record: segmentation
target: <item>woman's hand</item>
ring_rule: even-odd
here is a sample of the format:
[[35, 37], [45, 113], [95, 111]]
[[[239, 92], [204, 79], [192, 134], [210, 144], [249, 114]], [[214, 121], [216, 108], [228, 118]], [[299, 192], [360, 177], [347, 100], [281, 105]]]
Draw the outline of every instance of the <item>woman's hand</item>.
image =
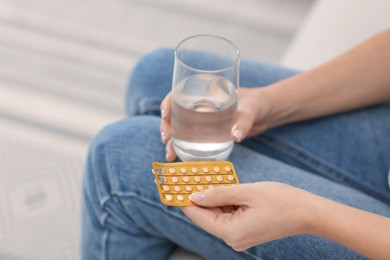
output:
[[[242, 141], [245, 137], [258, 134], [272, 127], [288, 123], [329, 115], [388, 101], [390, 97], [390, 78], [388, 73], [390, 66], [390, 29], [366, 41], [344, 54], [325, 64], [301, 74], [275, 83], [267, 87], [255, 88], [240, 88], [238, 92], [238, 118], [232, 129], [231, 133], [237, 143]], [[167, 144], [166, 153], [167, 161], [173, 161], [176, 156], [170, 144], [171, 135], [170, 120], [171, 94], [168, 94], [161, 105], [163, 119], [160, 126], [162, 141]], [[373, 69], [373, 63], [375, 67], [379, 69]]]
[[272, 182], [260, 182], [252, 184], [243, 184], [231, 186], [223, 186], [192, 194], [190, 198], [199, 206], [182, 207], [183, 212], [195, 223], [208, 232], [222, 239], [236, 251], [241, 251], [256, 245], [289, 236], [300, 234], [310, 234], [320, 236], [336, 242], [372, 259], [390, 259], [390, 218], [382, 216], [348, 206], [337, 202], [285, 184]]
[[[238, 113], [237, 120], [231, 130], [231, 134], [236, 142], [241, 142], [245, 137], [260, 134], [273, 125], [271, 121], [273, 117], [270, 112], [272, 103], [268, 97], [268, 87], [261, 88], [240, 88], [238, 91]], [[161, 104], [161, 115], [162, 119], [160, 124], [161, 138], [163, 143], [166, 144], [166, 160], [171, 161], [175, 160], [176, 156], [171, 144], [171, 126], [170, 122], [171, 116], [171, 103], [172, 93], [170, 92], [165, 98]]]
[[230, 246], [237, 251], [242, 251], [258, 244], [293, 235], [305, 233], [310, 229], [311, 214], [309, 205], [314, 202], [317, 196], [308, 192], [282, 183], [266, 182], [260, 182], [252, 184], [243, 184], [231, 186], [223, 186], [192, 194], [190, 199], [199, 206], [182, 207], [183, 212], [195, 223], [208, 232], [222, 239]]

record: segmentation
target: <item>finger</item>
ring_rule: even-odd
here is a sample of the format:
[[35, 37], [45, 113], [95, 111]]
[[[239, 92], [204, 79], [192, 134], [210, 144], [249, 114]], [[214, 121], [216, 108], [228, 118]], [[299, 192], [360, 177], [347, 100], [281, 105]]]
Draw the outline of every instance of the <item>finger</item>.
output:
[[169, 162], [171, 162], [175, 160], [176, 158], [176, 154], [173, 148], [172, 144], [172, 140], [171, 139], [167, 142], [166, 147], [166, 160]]
[[169, 92], [165, 97], [161, 103], [160, 107], [161, 115], [162, 119], [169, 122], [170, 121], [171, 111], [171, 102], [172, 92]]
[[226, 213], [230, 213], [235, 211], [235, 209], [236, 211], [235, 206], [234, 206], [228, 205], [230, 206], [223, 206], [218, 208], [220, 208], [222, 212]]
[[165, 144], [169, 143], [168, 142], [171, 138], [172, 137], [171, 132], [171, 127], [170, 122], [163, 119], [161, 119], [160, 126], [161, 141]]
[[238, 108], [237, 112], [236, 121], [231, 130], [231, 134], [236, 142], [240, 142], [247, 136], [251, 129], [254, 123], [256, 111], [253, 106], [254, 106], [252, 99], [247, 98], [253, 96], [252, 89], [240, 88], [238, 94], [239, 101], [238, 104]]
[[162, 102], [160, 108], [162, 121], [161, 119], [160, 126], [161, 140], [165, 145], [171, 137], [171, 127], [170, 123], [171, 109], [171, 92], [169, 92]]
[[196, 206], [189, 206], [187, 207], [183, 207], [181, 208], [185, 215], [189, 218], [196, 224], [206, 231], [213, 234], [217, 236], [220, 236], [221, 232], [224, 228], [218, 220], [218, 217], [222, 214], [227, 214], [222, 212], [219, 208], [204, 208]]
[[236, 122], [233, 126], [231, 132], [232, 135], [235, 141], [236, 142], [240, 142], [245, 139], [253, 125], [255, 117], [254, 113], [252, 112], [248, 113], [244, 111], [238, 111], [237, 121]]
[[191, 194], [190, 199], [198, 205], [205, 207], [219, 207], [224, 206], [243, 205], [247, 205], [251, 199], [250, 194], [251, 196], [251, 188], [250, 184], [240, 184], [242, 185], [225, 186], [221, 186], [211, 189], [206, 190], [204, 191]]

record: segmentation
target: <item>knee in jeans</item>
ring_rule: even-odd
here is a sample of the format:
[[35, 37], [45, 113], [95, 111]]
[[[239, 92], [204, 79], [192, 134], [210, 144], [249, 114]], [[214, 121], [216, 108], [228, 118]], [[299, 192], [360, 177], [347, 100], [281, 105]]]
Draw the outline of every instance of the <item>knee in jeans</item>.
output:
[[[100, 156], [110, 157], [114, 154], [118, 153], [118, 155], [126, 153], [129, 156], [137, 153], [144, 148], [145, 145], [156, 142], [161, 143], [160, 138], [160, 129], [159, 131], [160, 118], [152, 116], [140, 116], [136, 117], [131, 117], [109, 125], [104, 128], [99, 132], [91, 143], [90, 149], [90, 153], [93, 154], [97, 152], [100, 153]], [[105, 154], [101, 152], [105, 150]]]
[[[141, 116], [123, 120], [105, 127], [94, 139], [90, 146], [87, 163], [86, 171], [86, 175], [84, 179], [85, 185], [93, 185], [97, 190], [101, 191], [97, 193], [106, 195], [117, 192], [121, 192], [125, 189], [137, 189], [136, 184], [141, 181], [144, 183], [146, 174], [150, 174], [151, 164], [152, 160], [160, 160], [163, 158], [165, 149], [160, 140], [159, 126], [160, 118], [149, 116]], [[132, 187], [131, 183], [134, 183], [134, 187]]]
[[160, 103], [168, 92], [170, 91], [172, 82], [174, 57], [174, 49], [161, 48], [153, 51], [141, 57], [132, 72], [127, 85], [126, 98], [126, 111], [129, 116], [150, 114], [155, 115], [159, 115], [159, 109]]
[[174, 48], [158, 48], [142, 56], [138, 61], [133, 70], [132, 74], [132, 78], [136, 78], [138, 74], [145, 76], [145, 72], [149, 72], [147, 76], [149, 77], [155, 75], [159, 75], [163, 71], [169, 72], [169, 74], [171, 70], [173, 73], [174, 53]]
[[140, 64], [144, 63], [145, 62], [149, 64], [150, 63], [157, 62], [161, 62], [166, 61], [166, 59], [170, 57], [173, 62], [174, 58], [174, 49], [172, 48], [158, 48], [145, 54], [144, 56], [140, 58], [139, 63]]

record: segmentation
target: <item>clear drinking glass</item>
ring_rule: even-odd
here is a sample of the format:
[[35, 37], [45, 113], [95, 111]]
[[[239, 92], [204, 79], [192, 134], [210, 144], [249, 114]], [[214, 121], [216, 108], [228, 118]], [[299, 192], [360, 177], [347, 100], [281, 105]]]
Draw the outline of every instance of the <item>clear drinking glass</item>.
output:
[[172, 101], [171, 123], [172, 129], [172, 143], [177, 156], [183, 161], [214, 160], [225, 160], [232, 151], [234, 143], [231, 133], [231, 129], [236, 119], [237, 109], [237, 91], [239, 83], [239, 64], [240, 56], [238, 48], [230, 41], [221, 37], [212, 35], [196, 35], [188, 38], [179, 43], [175, 52], [175, 58], [172, 91], [173, 96]]

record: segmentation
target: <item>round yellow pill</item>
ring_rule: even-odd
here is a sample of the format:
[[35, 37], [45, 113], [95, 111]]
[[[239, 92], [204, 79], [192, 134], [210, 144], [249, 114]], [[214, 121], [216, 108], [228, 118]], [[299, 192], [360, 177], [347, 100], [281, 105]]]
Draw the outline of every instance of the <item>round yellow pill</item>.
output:
[[204, 173], [208, 173], [209, 171], [210, 170], [206, 167], [203, 167], [202, 170]]
[[230, 172], [231, 170], [232, 169], [228, 166], [225, 166], [224, 169], [226, 172]]
[[174, 174], [176, 170], [174, 169], [176, 168], [169, 168], [168, 172], [169, 170], [169, 173]]
[[180, 180], [176, 177], [172, 177], [171, 181], [174, 183], [176, 183]]
[[187, 176], [183, 176], [185, 177], [182, 177], [183, 182], [188, 183], [190, 180], [191, 179]]
[[180, 186], [176, 186], [175, 185], [174, 190], [177, 192], [181, 191], [181, 187]]
[[198, 176], [195, 176], [194, 179], [195, 182], [199, 183], [201, 180], [202, 179]]
[[168, 191], [170, 190], [169, 186], [165, 185], [162, 185], [162, 189], [167, 192]]
[[167, 194], [166, 193], [165, 198], [167, 201], [172, 201], [173, 197], [171, 196], [173, 195]]
[[206, 176], [205, 178], [206, 182], [211, 182], [212, 181], [212, 177], [210, 176]]
[[227, 178], [229, 181], [233, 181], [234, 180], [234, 176], [232, 175], [228, 175]]
[[188, 191], [189, 192], [193, 190], [194, 189], [190, 186], [186, 186], [185, 188], [187, 192]]
[[198, 168], [194, 167], [191, 168], [192, 173], [197, 173], [198, 172]]
[[180, 172], [183, 174], [187, 173], [187, 169], [183, 167], [181, 169], [180, 167]]
[[213, 169], [215, 173], [219, 173], [220, 172], [220, 168], [217, 166], [216, 165]]
[[223, 181], [223, 177], [220, 175], [219, 174], [216, 178], [216, 179], [218, 182], [222, 182]]
[[184, 201], [184, 196], [182, 195], [177, 195], [177, 197], [176, 197], [178, 201]]

